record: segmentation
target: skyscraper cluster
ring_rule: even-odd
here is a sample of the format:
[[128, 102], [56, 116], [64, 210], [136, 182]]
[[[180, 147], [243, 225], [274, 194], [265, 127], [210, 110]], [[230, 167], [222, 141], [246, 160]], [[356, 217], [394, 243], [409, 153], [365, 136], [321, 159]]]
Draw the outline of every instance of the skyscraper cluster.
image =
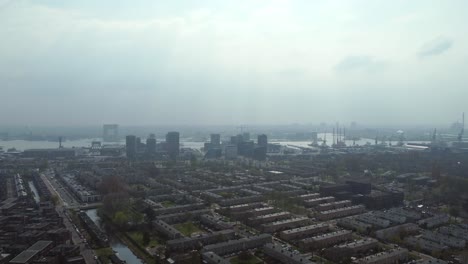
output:
[[146, 143], [143, 143], [140, 138], [133, 135], [126, 135], [126, 155], [128, 159], [134, 160], [140, 157], [154, 157], [158, 154], [166, 154], [170, 160], [177, 160], [180, 152], [179, 132], [169, 132], [166, 136], [166, 141], [158, 144], [155, 134], [150, 134], [146, 140]]

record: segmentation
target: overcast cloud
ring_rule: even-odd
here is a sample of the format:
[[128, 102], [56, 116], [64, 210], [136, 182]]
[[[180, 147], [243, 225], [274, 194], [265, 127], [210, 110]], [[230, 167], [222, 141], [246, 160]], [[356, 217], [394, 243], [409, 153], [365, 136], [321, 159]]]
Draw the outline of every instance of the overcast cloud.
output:
[[367, 1], [361, 0], [340, 1], [278, 0], [195, 1], [189, 0], [160, 1], [148, 0], [133, 1], [95, 0], [26, 0], [3, 1], [0, 8], [0, 124], [57, 125], [82, 125], [109, 123], [132, 124], [265, 124], [316, 123], [323, 121], [357, 121], [362, 123], [446, 123], [453, 121], [466, 109], [468, 92], [468, 31], [466, 13], [468, 2], [464, 0]]
[[433, 56], [442, 54], [451, 48], [453, 44], [453, 41], [449, 39], [443, 37], [439, 37], [425, 44], [422, 48], [420, 54], [421, 57]]

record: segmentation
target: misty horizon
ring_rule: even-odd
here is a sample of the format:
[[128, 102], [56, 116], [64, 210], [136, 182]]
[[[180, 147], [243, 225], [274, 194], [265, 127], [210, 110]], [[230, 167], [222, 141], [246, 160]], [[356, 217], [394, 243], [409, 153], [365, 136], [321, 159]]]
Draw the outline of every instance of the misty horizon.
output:
[[468, 37], [464, 10], [468, 9], [467, 1], [349, 1], [345, 3], [332, 1], [243, 1], [229, 2], [209, 1], [204, 2], [180, 1], [169, 2], [149, 1], [129, 2], [116, 4], [112, 1], [80, 1], [28, 0], [12, 1], [0, 1], [0, 33], [3, 37], [0, 46], [0, 87], [3, 99], [0, 104], [0, 126], [85, 126], [109, 123], [177, 126], [182, 125], [281, 125], [319, 123], [348, 123], [352, 121], [373, 126], [413, 126], [446, 127], [458, 120], [465, 109], [468, 96], [466, 69], [468, 65]]

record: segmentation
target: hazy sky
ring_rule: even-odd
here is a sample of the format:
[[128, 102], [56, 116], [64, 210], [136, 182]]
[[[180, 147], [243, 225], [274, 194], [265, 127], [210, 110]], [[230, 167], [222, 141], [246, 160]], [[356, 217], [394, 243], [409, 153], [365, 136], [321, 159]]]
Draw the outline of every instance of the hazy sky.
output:
[[0, 0], [0, 124], [69, 125], [113, 123], [128, 124], [258, 124], [315, 123], [330, 121], [373, 123], [448, 123], [456, 120], [462, 111], [468, 110], [468, 1], [464, 0], [339, 0], [228, 0], [98, 0]]

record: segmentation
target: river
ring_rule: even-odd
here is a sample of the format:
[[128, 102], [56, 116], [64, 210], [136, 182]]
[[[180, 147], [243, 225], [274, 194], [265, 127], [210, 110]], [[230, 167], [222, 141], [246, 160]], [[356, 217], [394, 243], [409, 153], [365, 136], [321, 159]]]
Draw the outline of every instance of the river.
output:
[[[6, 141], [0, 140], [0, 147], [3, 147], [3, 150], [6, 151], [11, 148], [14, 148], [19, 151], [23, 151], [26, 149], [35, 149], [58, 148], [59, 142], [45, 141], [12, 140]], [[79, 148], [84, 147], [90, 147], [93, 141], [102, 141], [102, 138], [89, 138], [87, 139], [73, 140], [61, 142], [63, 147], [75, 147]], [[305, 148], [309, 148], [312, 141], [300, 141], [278, 140], [272, 139], [269, 143], [284, 145], [304, 147]], [[204, 142], [196, 141], [190, 141], [182, 139], [180, 143], [181, 148], [191, 148], [199, 150], [204, 147]], [[332, 133], [318, 133], [318, 139], [327, 139], [327, 145], [331, 146], [333, 139]], [[354, 143], [357, 145], [374, 144], [374, 139], [361, 138]], [[116, 144], [125, 145], [125, 139], [115, 143], [108, 143], [111, 144]], [[353, 145], [353, 140], [346, 140], [345, 143], [349, 146]], [[427, 141], [413, 141], [407, 143], [427, 143]], [[159, 142], [164, 139], [158, 139]], [[321, 140], [317, 143], [321, 144]], [[396, 144], [396, 140], [392, 143]]]
[[[110, 245], [112, 249], [116, 252], [119, 258], [126, 261], [127, 263], [132, 264], [142, 264], [143, 262], [135, 255], [133, 253], [128, 247], [119, 241], [116, 237], [112, 236], [112, 234], [107, 233], [109, 237], [110, 241]], [[86, 213], [91, 219], [98, 227], [102, 228], [102, 223], [100, 218], [97, 213], [97, 209], [91, 209], [85, 211]]]
[[[14, 148], [19, 151], [23, 151], [27, 149], [36, 149], [59, 148], [59, 142], [47, 141], [40, 141], [18, 140], [0, 140], [0, 147], [3, 147], [3, 150], [6, 151], [11, 148]], [[125, 145], [125, 139], [119, 142], [111, 143], [106, 143], [102, 142], [100, 138], [87, 138], [89, 139], [71, 140], [62, 142], [62, 146], [68, 148], [75, 147], [79, 148], [84, 147], [91, 147], [92, 141], [100, 141], [104, 144], [116, 144]], [[182, 139], [180, 143], [181, 147], [189, 148], [200, 149], [204, 146], [204, 142], [185, 141]]]

